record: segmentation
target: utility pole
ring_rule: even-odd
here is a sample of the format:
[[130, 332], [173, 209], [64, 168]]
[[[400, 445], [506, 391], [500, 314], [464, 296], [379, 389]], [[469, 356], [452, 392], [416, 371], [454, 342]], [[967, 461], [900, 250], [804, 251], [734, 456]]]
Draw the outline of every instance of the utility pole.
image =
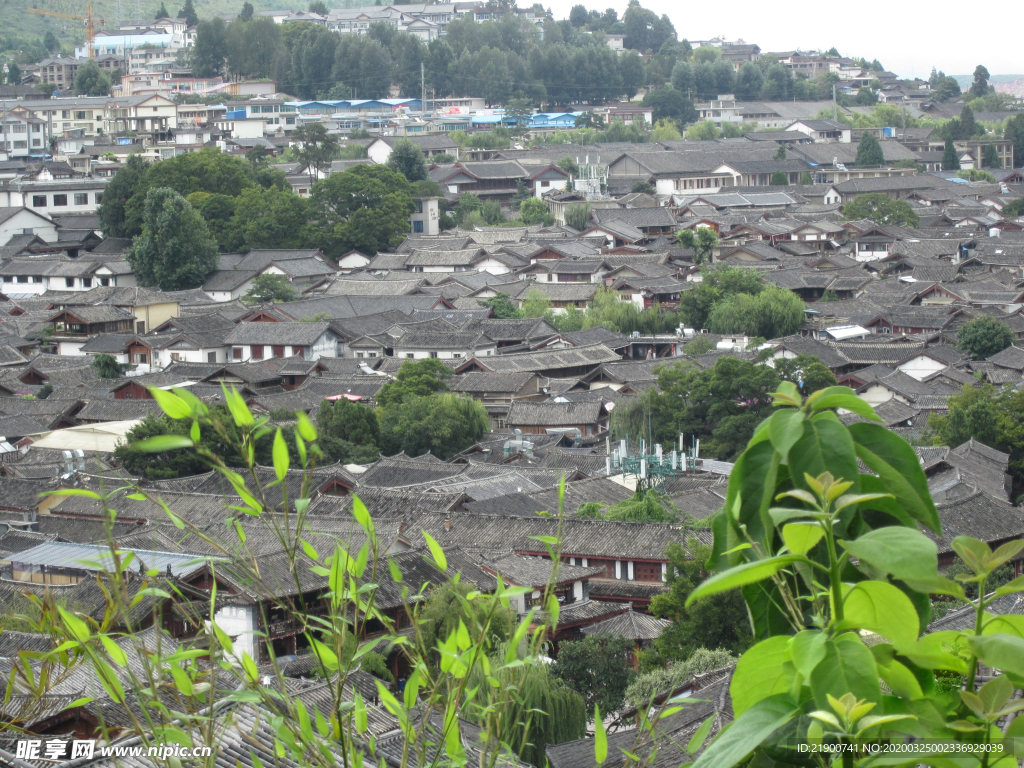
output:
[[834, 116], [834, 121], [838, 123], [838, 117], [836, 99], [836, 84], [833, 82], [832, 91], [833, 110]]

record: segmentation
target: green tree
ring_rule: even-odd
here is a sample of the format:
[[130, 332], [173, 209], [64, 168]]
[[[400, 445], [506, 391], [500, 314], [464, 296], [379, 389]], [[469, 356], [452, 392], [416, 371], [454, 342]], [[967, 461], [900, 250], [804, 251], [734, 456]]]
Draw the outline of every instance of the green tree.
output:
[[788, 176], [783, 172], [777, 171], [772, 174], [769, 182], [771, 186], [787, 186], [789, 183]]
[[428, 452], [444, 461], [472, 445], [489, 429], [488, 413], [479, 401], [452, 393], [443, 393], [424, 397], [415, 397], [399, 404], [382, 407], [380, 415], [382, 453], [389, 455], [402, 451], [411, 456], [419, 456]]
[[423, 397], [448, 390], [447, 382], [452, 376], [452, 370], [438, 359], [424, 359], [416, 361], [404, 361], [394, 380], [384, 385], [376, 398], [379, 406], [384, 408], [401, 405], [415, 398]]
[[339, 149], [338, 138], [328, 133], [325, 124], [317, 122], [312, 122], [298, 127], [292, 135], [297, 150], [296, 155], [300, 163], [305, 165], [311, 184], [315, 183], [320, 174], [328, 170]]
[[525, 318], [535, 318], [544, 317], [551, 308], [551, 304], [550, 299], [546, 296], [536, 287], [531, 287], [527, 292], [520, 306], [519, 315]]
[[590, 502], [581, 504], [577, 511], [578, 516], [596, 519], [638, 522], [677, 522], [680, 517], [679, 511], [675, 509], [668, 497], [654, 489], [643, 490], [638, 488], [633, 497], [612, 505]]
[[587, 635], [581, 640], [560, 642], [553, 670], [554, 674], [571, 688], [584, 697], [588, 711], [597, 706], [607, 714], [623, 708], [626, 689], [635, 676], [628, 657], [633, 649], [633, 641], [615, 635]]
[[880, 143], [873, 133], [866, 132], [861, 135], [854, 164], [859, 167], [879, 167], [885, 164], [883, 153]]
[[984, 134], [984, 128], [978, 125], [975, 119], [973, 111], [969, 105], [965, 105], [962, 110], [960, 120], [960, 129], [961, 133], [960, 138], [965, 139], [970, 139], [976, 137], [979, 133]]
[[368, 253], [384, 251], [399, 244], [409, 229], [408, 216], [413, 212], [412, 187], [405, 177], [382, 165], [360, 165], [339, 173], [334, 173], [313, 185], [310, 201], [310, 220], [308, 239], [329, 255], [335, 257], [355, 248]]
[[698, 117], [693, 101], [685, 93], [673, 88], [660, 88], [654, 91], [649, 91], [642, 100], [642, 105], [651, 107], [653, 112], [653, 118], [655, 122], [667, 119], [674, 120], [681, 125], [695, 121]]
[[527, 136], [531, 128], [531, 120], [533, 113], [533, 109], [530, 103], [527, 99], [515, 98], [510, 100], [506, 106], [504, 115], [509, 124], [508, 130], [512, 137], [521, 139]]
[[963, 324], [957, 331], [957, 347], [961, 350], [968, 353], [976, 360], [984, 360], [1012, 345], [1014, 340], [1014, 334], [1007, 325], [992, 317], [982, 315]]
[[218, 248], [203, 219], [181, 195], [169, 188], [157, 187], [148, 192], [145, 204], [142, 233], [136, 237], [125, 255], [132, 267], [141, 286], [156, 286], [165, 291], [180, 290], [199, 287], [207, 275], [218, 267]]
[[990, 143], [985, 146], [983, 161], [984, 167], [998, 169], [1002, 169], [1002, 163], [994, 144]]
[[309, 217], [309, 203], [290, 189], [251, 187], [242, 192], [234, 201], [234, 213], [228, 229], [232, 249], [245, 251], [255, 248], [266, 248], [295, 249], [305, 246], [305, 227]]
[[396, 172], [402, 174], [409, 182], [416, 182], [427, 178], [427, 169], [423, 152], [410, 140], [402, 138], [395, 143], [386, 163], [387, 167]]
[[710, 650], [705, 648], [697, 648], [686, 661], [672, 664], [667, 667], [658, 667], [647, 672], [642, 671], [627, 688], [625, 695], [627, 701], [631, 706], [641, 709], [649, 705], [656, 696], [670, 691], [696, 675], [732, 666], [737, 659], [725, 649]]
[[882, 193], [868, 193], [859, 195], [843, 207], [843, 215], [848, 220], [856, 220], [869, 219], [881, 224], [915, 227], [919, 225], [920, 219], [918, 215], [906, 200], [893, 199]]
[[221, 194], [213, 194], [206, 192], [194, 192], [187, 195], [186, 199], [205, 221], [210, 232], [216, 240], [222, 252], [230, 251], [233, 241], [233, 236], [231, 232], [231, 222], [235, 212], [235, 207], [237, 198]]
[[976, 387], [972, 386], [964, 386], [958, 396], [950, 397], [948, 401], [948, 415], [935, 415], [929, 419], [929, 427], [933, 432], [937, 444], [955, 447], [973, 438], [986, 445], [997, 448], [1004, 445], [1004, 436], [1008, 431], [1003, 422], [1007, 414], [1000, 413], [998, 402], [990, 385]]
[[812, 355], [801, 354], [793, 358], [775, 358], [772, 362], [775, 369], [783, 380], [797, 384], [799, 390], [802, 396], [808, 396], [816, 392], [836, 385], [836, 379], [833, 372]]
[[224, 63], [228, 54], [227, 28], [225, 22], [218, 16], [197, 23], [195, 42], [191, 54], [191, 64], [194, 77], [209, 78], [219, 76], [223, 73]]
[[543, 223], [546, 219], [550, 218], [547, 205], [543, 200], [535, 197], [531, 197], [520, 203], [520, 218], [524, 224], [530, 225]]
[[981, 98], [988, 94], [989, 90], [989, 86], [988, 82], [990, 75], [986, 67], [979, 64], [974, 71], [973, 76], [973, 82], [969, 90], [970, 94], [976, 98]]
[[285, 275], [274, 274], [262, 274], [255, 277], [250, 288], [242, 299], [245, 304], [253, 304], [269, 302], [273, 303], [294, 301], [298, 298], [298, 294]]
[[121, 366], [112, 355], [106, 354], [98, 354], [94, 358], [90, 366], [100, 378], [107, 379], [115, 379], [120, 377], [122, 371]]
[[566, 225], [580, 231], [587, 229], [589, 225], [591, 213], [589, 204], [576, 204], [567, 207], [564, 215]]
[[82, 96], [108, 96], [111, 88], [111, 78], [109, 73], [100, 68], [94, 59], [90, 59], [79, 67], [74, 78], [74, 94]]
[[497, 293], [496, 295], [485, 300], [477, 300], [478, 305], [492, 309], [496, 319], [508, 319], [518, 317], [518, 312], [508, 293]]
[[128, 156], [124, 167], [118, 170], [104, 190], [103, 198], [98, 210], [98, 214], [103, 232], [108, 237], [125, 238], [140, 234], [142, 226], [141, 216], [129, 217], [128, 204], [140, 189], [144, 187], [148, 166], [140, 153], [133, 153]]
[[715, 304], [727, 297], [737, 293], [756, 294], [762, 291], [765, 286], [762, 276], [754, 270], [728, 267], [711, 268], [705, 269], [702, 273], [702, 279], [692, 287], [681, 293], [679, 309], [685, 326], [700, 329], [706, 328], [707, 320]]
[[699, 648], [718, 648], [738, 655], [751, 646], [752, 639], [742, 595], [739, 590], [728, 591], [712, 600], [703, 600], [687, 607], [688, 597], [705, 578], [704, 565], [712, 551], [692, 537], [684, 547], [677, 543], [670, 543], [665, 553], [668, 559], [667, 580], [668, 591], [653, 598], [651, 602], [651, 613], [672, 622], [654, 643], [661, 658], [678, 661], [687, 659]]
[[953, 139], [946, 137], [942, 160], [942, 170], [960, 170], [960, 164], [959, 155], [953, 143]]
[[803, 323], [805, 306], [803, 301], [791, 291], [774, 285], [768, 285], [755, 295], [740, 293], [727, 297], [716, 303], [708, 318], [708, 327], [713, 333], [728, 334], [742, 333], [748, 336], [772, 339], [795, 333]]
[[588, 20], [588, 13], [586, 7], [582, 5], [575, 5], [570, 9], [569, 20], [573, 27], [582, 27], [586, 25]]
[[1006, 218], [1010, 219], [1014, 219], [1024, 215], [1024, 197], [1019, 197], [1005, 203], [1001, 211]]
[[694, 252], [693, 262], [699, 265], [711, 262], [715, 250], [718, 246], [718, 238], [716, 233], [708, 227], [679, 230], [676, 234], [677, 244]]
[[250, 21], [253, 17], [254, 9], [251, 3], [247, 0], [245, 1], [240, 11], [237, 18], [243, 21]]
[[319, 444], [327, 460], [349, 463], [370, 463], [379, 458], [380, 430], [378, 420], [373, 410], [368, 406], [343, 398], [333, 403], [326, 400], [321, 402], [317, 417]]
[[[125, 442], [118, 445], [114, 453], [115, 461], [133, 476], [156, 480], [190, 476], [210, 472], [211, 462], [195, 452], [178, 447], [155, 451], [140, 448], [139, 444], [151, 438], [166, 435], [185, 437], [190, 435], [191, 421], [171, 418], [164, 414], [147, 416], [127, 433]], [[247, 464], [240, 447], [241, 432], [228, 407], [224, 403], [208, 408], [208, 419], [217, 426], [208, 425], [201, 432], [199, 447], [218, 457], [229, 467], [242, 467]], [[257, 464], [272, 465], [273, 434], [265, 434], [255, 441], [253, 456]], [[293, 460], [298, 460], [292, 439], [288, 439]], [[292, 437], [292, 427], [284, 429], [288, 436]]]
[[753, 100], [759, 97], [763, 86], [764, 80], [762, 69], [752, 62], [746, 62], [740, 69], [737, 77], [736, 88], [737, 92], [736, 95], [738, 99], [745, 101]]
[[14, 60], [8, 62], [7, 69], [7, 83], [11, 85], [20, 85], [22, 81], [20, 69]]
[[312, 0], [308, 7], [309, 12], [326, 17], [329, 13], [329, 9], [324, 0]]
[[171, 17], [166, 7], [166, 3], [162, 0], [161, 4], [157, 11], [156, 16], [157, 19], [167, 18]]
[[1007, 119], [1004, 130], [1004, 138], [1012, 142], [1014, 163], [1014, 167], [1024, 167], [1024, 113], [1015, 114], [1012, 118]]
[[690, 126], [686, 131], [686, 139], [692, 141], [710, 141], [719, 138], [719, 131], [713, 122], [708, 119], [703, 121], [699, 121]]
[[61, 47], [57, 38], [51, 30], [48, 29], [44, 37], [44, 46], [47, 52], [59, 52]]
[[656, 189], [654, 185], [646, 181], [638, 181], [633, 184], [631, 188], [631, 193], [639, 193], [650, 194], [652, 195], [656, 193]]
[[185, 0], [185, 4], [179, 11], [177, 16], [186, 20], [188, 27], [196, 26], [199, 22], [199, 17], [192, 0]]

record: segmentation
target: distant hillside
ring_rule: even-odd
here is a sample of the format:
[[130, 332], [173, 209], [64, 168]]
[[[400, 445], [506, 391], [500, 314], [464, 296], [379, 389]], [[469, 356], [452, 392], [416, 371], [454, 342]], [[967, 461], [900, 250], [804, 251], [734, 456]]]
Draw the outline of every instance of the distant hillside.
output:
[[[1006, 90], [997, 86], [1001, 83], [1007, 83], [1024, 79], [1024, 74], [998, 74], [990, 76], [989, 80], [990, 84], [994, 85], [999, 92]], [[973, 74], [969, 75], [951, 75], [956, 79], [962, 90], [968, 88], [973, 82]]]
[[[27, 13], [26, 8], [36, 8], [74, 14], [84, 14], [86, 7], [85, 0], [0, 0], [0, 16], [3, 20], [3, 27], [0, 31], [0, 38], [41, 37], [48, 31], [53, 31], [60, 41], [81, 44], [85, 36], [85, 22], [69, 21]], [[238, 12], [246, 0], [193, 0], [200, 17], [207, 18], [217, 13]], [[121, 0], [125, 19], [153, 18], [160, 6], [160, 0]], [[115, 28], [117, 0], [92, 0], [94, 16], [107, 20], [106, 29]], [[281, 8], [306, 9], [309, 0], [250, 0], [256, 10]], [[166, 0], [167, 9], [173, 16], [184, 4], [184, 0]], [[341, 7], [363, 3], [335, 0], [326, 2], [329, 7]]]

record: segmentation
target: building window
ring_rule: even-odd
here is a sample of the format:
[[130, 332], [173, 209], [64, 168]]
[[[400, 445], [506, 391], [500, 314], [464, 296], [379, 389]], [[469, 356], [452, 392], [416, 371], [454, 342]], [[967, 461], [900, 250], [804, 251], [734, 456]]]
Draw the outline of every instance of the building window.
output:
[[283, 358], [285, 355], [285, 347], [282, 345], [274, 345], [272, 348], [273, 357], [278, 358]]
[[90, 278], [84, 278], [83, 277], [82, 282], [83, 287], [87, 288], [91, 288], [92, 286], [92, 279]]
[[56, 207], [62, 207], [68, 205], [68, 198], [66, 194], [53, 194], [53, 205]]
[[146, 326], [145, 321], [136, 321], [136, 334], [144, 334], [146, 331]]
[[74, 204], [77, 206], [83, 206], [88, 204], [88, 193], [74, 193]]
[[414, 359], [414, 353], [406, 353], [405, 356], [408, 359]]
[[255, 360], [263, 360], [263, 345], [251, 345], [251, 358]]
[[242, 349], [238, 347], [234, 347], [232, 351], [232, 355], [234, 360], [242, 360]]
[[46, 207], [46, 195], [33, 195], [32, 200], [32, 207]]
[[183, 360], [182, 354], [177, 352], [170, 353], [170, 357], [172, 361], [177, 361], [179, 362]]
[[148, 356], [147, 353], [134, 353], [132, 357], [133, 357], [133, 362], [137, 364], [147, 364], [148, 360]]
[[75, 281], [73, 277], [69, 277], [65, 278], [65, 286], [68, 288], [73, 288], [74, 286]]
[[424, 231], [423, 222], [418, 220], [413, 222], [413, 233], [421, 233]]
[[104, 277], [100, 279], [100, 284], [103, 286], [109, 286], [110, 284], [110, 278]]
[[207, 359], [209, 363], [217, 363], [217, 355], [216, 351], [212, 351], [207, 353]]

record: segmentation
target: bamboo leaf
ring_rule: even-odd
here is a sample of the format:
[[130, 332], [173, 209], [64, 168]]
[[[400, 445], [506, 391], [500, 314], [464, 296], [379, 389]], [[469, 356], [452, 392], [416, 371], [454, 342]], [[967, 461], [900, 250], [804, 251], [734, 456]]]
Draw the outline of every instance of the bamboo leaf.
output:
[[290, 463], [288, 449], [282, 431], [279, 427], [275, 434], [272, 450], [272, 458], [276, 476], [279, 480], [283, 480], [287, 475]]

